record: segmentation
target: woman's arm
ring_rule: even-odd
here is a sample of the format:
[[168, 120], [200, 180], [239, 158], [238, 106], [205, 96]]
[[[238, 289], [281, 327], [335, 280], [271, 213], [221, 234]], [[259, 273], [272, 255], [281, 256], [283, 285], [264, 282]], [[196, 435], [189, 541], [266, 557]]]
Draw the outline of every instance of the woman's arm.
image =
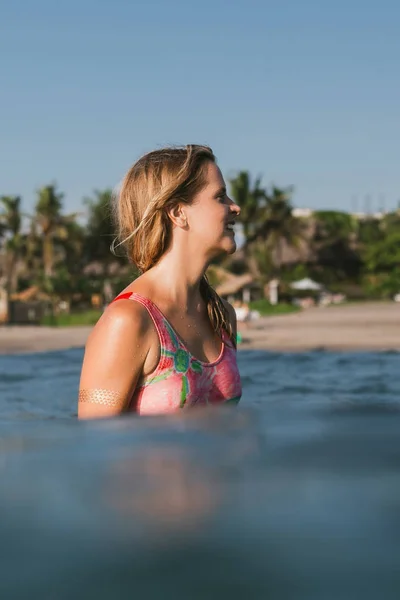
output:
[[86, 419], [104, 417], [110, 417], [124, 412], [128, 406], [138, 380], [142, 372], [144, 363], [151, 344], [151, 320], [145, 308], [141, 305], [130, 300], [120, 300], [107, 308], [91, 333], [86, 346], [81, 375], [78, 408], [78, 419]]

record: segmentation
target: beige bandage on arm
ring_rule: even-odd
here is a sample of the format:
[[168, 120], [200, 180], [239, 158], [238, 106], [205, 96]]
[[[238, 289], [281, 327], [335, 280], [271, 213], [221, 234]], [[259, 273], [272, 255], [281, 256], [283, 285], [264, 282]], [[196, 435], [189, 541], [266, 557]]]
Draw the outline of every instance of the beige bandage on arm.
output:
[[83, 389], [79, 391], [79, 396], [78, 401], [81, 403], [85, 402], [86, 403], [98, 404], [103, 406], [114, 407], [123, 407], [125, 403], [124, 397], [118, 392], [112, 390], [102, 389]]

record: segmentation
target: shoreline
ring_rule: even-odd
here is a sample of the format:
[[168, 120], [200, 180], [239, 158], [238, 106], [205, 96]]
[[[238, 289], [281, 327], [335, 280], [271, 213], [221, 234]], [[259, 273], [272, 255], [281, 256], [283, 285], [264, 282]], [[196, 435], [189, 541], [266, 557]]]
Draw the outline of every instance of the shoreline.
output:
[[[238, 350], [264, 350], [282, 352], [298, 352], [319, 349], [330, 351], [375, 351], [400, 350], [400, 305], [393, 302], [367, 303], [305, 309], [301, 312], [261, 318], [246, 325], [239, 323], [238, 328], [244, 341], [238, 345]], [[84, 346], [92, 328], [91, 326], [81, 326], [61, 327], [5, 325], [0, 327], [0, 355], [25, 354], [79, 348]]]
[[344, 352], [359, 351], [400, 351], [400, 305], [393, 302], [369, 302], [371, 303], [349, 304], [305, 309], [301, 312], [281, 316], [262, 318], [260, 323], [254, 322], [248, 329], [240, 327], [243, 340], [240, 349], [259, 349], [273, 351], [295, 352], [317, 350]]

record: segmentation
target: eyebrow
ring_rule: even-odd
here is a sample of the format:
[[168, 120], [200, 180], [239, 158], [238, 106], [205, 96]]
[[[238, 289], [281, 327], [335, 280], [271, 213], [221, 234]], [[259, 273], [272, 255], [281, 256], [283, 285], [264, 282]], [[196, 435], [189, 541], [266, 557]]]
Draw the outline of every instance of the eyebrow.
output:
[[223, 194], [226, 194], [227, 191], [225, 186], [223, 186], [219, 188], [218, 189], [215, 193], [215, 197], [217, 197]]

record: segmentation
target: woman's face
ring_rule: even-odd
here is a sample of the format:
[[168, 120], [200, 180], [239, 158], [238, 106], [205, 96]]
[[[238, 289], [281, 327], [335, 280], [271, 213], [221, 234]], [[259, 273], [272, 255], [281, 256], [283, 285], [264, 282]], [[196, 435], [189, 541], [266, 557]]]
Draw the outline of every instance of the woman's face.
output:
[[192, 204], [185, 206], [185, 211], [191, 236], [198, 250], [203, 249], [208, 257], [212, 257], [224, 252], [230, 254], [236, 250], [235, 234], [233, 228], [234, 223], [240, 212], [239, 206], [228, 197], [224, 180], [220, 170], [216, 164], [209, 162], [207, 166], [206, 177], [206, 185], [194, 198]]

